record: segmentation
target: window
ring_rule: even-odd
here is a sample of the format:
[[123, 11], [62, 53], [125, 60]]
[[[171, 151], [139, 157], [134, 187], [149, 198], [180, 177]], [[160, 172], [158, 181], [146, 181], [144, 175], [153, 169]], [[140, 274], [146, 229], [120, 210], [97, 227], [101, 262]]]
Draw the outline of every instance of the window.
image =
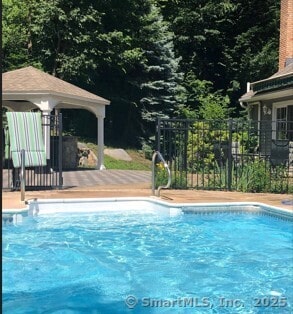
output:
[[288, 137], [289, 141], [293, 141], [293, 105], [291, 105], [287, 107], [287, 122], [288, 120], [287, 129], [287, 139]]
[[285, 103], [283, 104], [279, 103], [274, 106], [273, 115], [273, 139], [280, 140], [288, 140], [292, 141], [293, 139], [293, 105], [288, 105]]
[[276, 108], [276, 139], [278, 140], [282, 140], [286, 139], [287, 131], [287, 107]]

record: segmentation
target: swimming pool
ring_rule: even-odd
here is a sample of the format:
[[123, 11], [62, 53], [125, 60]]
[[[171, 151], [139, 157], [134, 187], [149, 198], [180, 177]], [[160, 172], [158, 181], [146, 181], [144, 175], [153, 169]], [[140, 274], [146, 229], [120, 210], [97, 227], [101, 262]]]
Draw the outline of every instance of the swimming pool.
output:
[[190, 313], [292, 313], [292, 274], [293, 264], [292, 239], [292, 215], [287, 212], [280, 213], [278, 209], [250, 203], [210, 204], [172, 204], [142, 199], [111, 199], [102, 201], [92, 200], [81, 202], [77, 200], [33, 201], [29, 207], [29, 215], [18, 224], [3, 226], [3, 313]]

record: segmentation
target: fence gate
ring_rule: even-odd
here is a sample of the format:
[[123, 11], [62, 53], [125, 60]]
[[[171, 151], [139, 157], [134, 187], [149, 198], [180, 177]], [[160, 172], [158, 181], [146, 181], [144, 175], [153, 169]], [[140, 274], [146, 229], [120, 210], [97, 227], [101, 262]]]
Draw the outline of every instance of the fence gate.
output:
[[[286, 139], [274, 139], [273, 123], [269, 121], [250, 121], [243, 119], [216, 120], [210, 121], [203, 120], [159, 119], [157, 123], [156, 143], [158, 149], [168, 163], [172, 173], [172, 189], [189, 189], [230, 190], [249, 192], [293, 193], [293, 130], [288, 130]], [[157, 172], [164, 168], [158, 167]], [[292, 126], [292, 122], [287, 123]]]
[[[57, 115], [42, 115], [42, 128], [47, 132], [42, 132], [48, 135], [47, 148], [46, 146], [47, 154], [47, 166], [39, 167], [26, 167], [25, 171], [26, 181], [26, 190], [53, 189], [61, 189], [63, 184], [62, 175], [62, 114]], [[4, 127], [2, 139], [2, 162], [3, 166], [2, 173], [2, 189], [15, 190], [20, 190], [20, 168], [14, 168], [13, 165], [12, 160], [9, 155], [9, 145], [7, 140], [8, 132], [7, 128]]]

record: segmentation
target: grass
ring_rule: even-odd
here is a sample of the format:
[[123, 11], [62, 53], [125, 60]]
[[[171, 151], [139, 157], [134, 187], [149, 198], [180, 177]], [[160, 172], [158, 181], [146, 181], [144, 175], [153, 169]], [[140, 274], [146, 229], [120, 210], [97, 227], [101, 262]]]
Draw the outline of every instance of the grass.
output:
[[[138, 150], [132, 149], [124, 149], [129, 155], [132, 159], [131, 161], [118, 160], [107, 155], [104, 155], [104, 164], [107, 170], [108, 169], [132, 170], [147, 170], [145, 171], [151, 170], [151, 161], [145, 158], [143, 152]], [[79, 139], [79, 142], [83, 143], [85, 145], [97, 155], [97, 145], [91, 142], [87, 142], [87, 141], [83, 139]], [[110, 147], [104, 147], [110, 149], [112, 148]]]

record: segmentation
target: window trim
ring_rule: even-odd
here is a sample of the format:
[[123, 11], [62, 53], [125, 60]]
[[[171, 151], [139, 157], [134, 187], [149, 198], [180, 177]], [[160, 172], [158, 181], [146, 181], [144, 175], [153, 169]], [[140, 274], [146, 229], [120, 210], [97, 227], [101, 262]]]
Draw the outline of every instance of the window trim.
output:
[[[275, 140], [276, 140], [277, 134], [277, 110], [281, 108], [287, 108], [289, 107], [289, 105], [292, 105], [292, 100], [288, 100], [286, 101], [285, 101], [273, 103], [272, 108], [272, 139]], [[286, 114], [286, 121], [288, 121], [288, 109], [287, 109]]]

